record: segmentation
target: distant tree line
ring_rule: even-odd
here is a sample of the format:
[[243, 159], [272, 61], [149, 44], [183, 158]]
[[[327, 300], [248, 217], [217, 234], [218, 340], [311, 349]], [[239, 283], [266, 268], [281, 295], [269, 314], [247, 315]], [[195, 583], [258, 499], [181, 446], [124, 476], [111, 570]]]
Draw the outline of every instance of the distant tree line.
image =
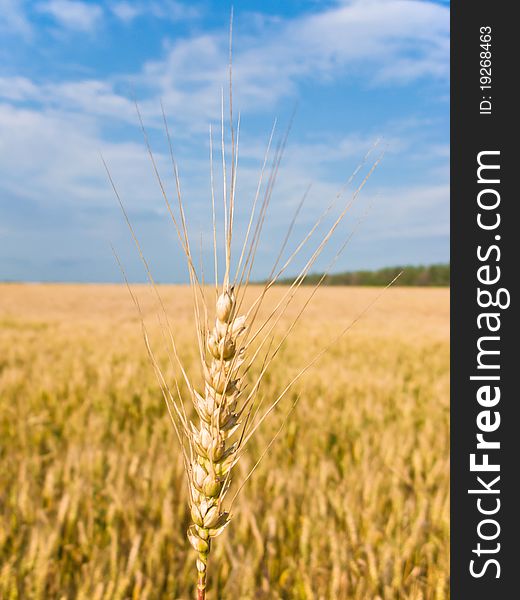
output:
[[[337, 286], [384, 286], [391, 282], [399, 273], [402, 273], [393, 285], [404, 286], [450, 286], [450, 264], [433, 264], [433, 265], [405, 266], [388, 267], [376, 270], [365, 270], [330, 274], [326, 275], [322, 285]], [[306, 276], [304, 284], [309, 285], [314, 285], [320, 280], [323, 274], [316, 273]], [[287, 278], [278, 281], [278, 283], [287, 285], [292, 283], [295, 279]]]

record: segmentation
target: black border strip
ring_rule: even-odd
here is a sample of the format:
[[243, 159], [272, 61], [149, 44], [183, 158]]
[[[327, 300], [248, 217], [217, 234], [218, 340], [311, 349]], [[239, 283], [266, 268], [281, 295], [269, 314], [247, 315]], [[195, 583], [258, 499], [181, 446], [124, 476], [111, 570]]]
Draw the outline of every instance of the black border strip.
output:
[[[513, 139], [518, 136], [520, 103], [513, 88], [518, 82], [518, 25], [511, 11], [515, 3], [474, 0], [459, 1], [451, 4], [451, 385], [451, 596], [454, 600], [507, 599], [520, 596], [517, 581], [520, 577], [519, 542], [520, 435], [519, 398], [515, 374], [520, 372], [520, 358], [516, 340], [520, 333], [517, 315], [517, 280], [520, 276], [520, 229], [513, 215], [520, 204], [519, 191], [513, 188], [520, 170], [520, 152], [513, 147]], [[491, 89], [481, 89], [481, 41], [481, 27], [491, 27]], [[478, 287], [496, 296], [500, 287], [509, 292], [511, 300], [508, 308], [478, 306]], [[484, 440], [500, 442], [500, 449], [476, 449], [479, 412], [481, 426], [497, 430], [484, 432]], [[477, 391], [488, 384], [495, 395], [495, 383], [500, 389], [500, 401], [492, 408], [493, 398], [481, 396], [484, 405], [478, 402]], [[500, 471], [470, 471], [470, 455], [475, 454], [475, 463], [483, 463], [487, 452], [489, 463], [500, 467]], [[498, 320], [481, 318], [482, 329], [477, 326], [479, 313], [499, 313], [500, 329], [490, 334], [487, 324]], [[482, 203], [489, 202], [499, 193], [500, 203], [496, 209], [483, 211], [478, 205], [477, 196], [484, 189], [494, 189], [481, 195]], [[478, 153], [497, 150], [501, 154], [481, 154], [481, 162], [499, 164], [499, 170], [483, 169], [478, 183]], [[478, 368], [478, 338], [482, 347], [499, 350], [500, 354], [481, 354], [481, 365], [499, 364], [499, 368]], [[489, 270], [480, 270], [481, 278], [494, 279], [500, 267], [500, 280], [494, 284], [482, 284], [478, 279], [478, 269], [488, 264]], [[494, 229], [486, 230], [478, 226], [478, 212], [482, 222], [492, 223], [500, 213], [500, 224]], [[499, 375], [500, 380], [470, 380], [474, 376]], [[488, 104], [479, 104], [484, 100], [491, 100], [490, 114], [485, 114]], [[500, 304], [506, 305], [507, 294], [502, 291]], [[495, 335], [500, 339], [482, 340], [485, 335]], [[491, 488], [488, 494], [477, 476]], [[482, 575], [478, 578], [470, 573], [472, 559], [474, 573]], [[470, 495], [467, 490], [484, 490]], [[485, 515], [484, 510], [498, 512]], [[489, 250], [494, 244], [499, 250]], [[500, 480], [490, 485], [498, 475]]]

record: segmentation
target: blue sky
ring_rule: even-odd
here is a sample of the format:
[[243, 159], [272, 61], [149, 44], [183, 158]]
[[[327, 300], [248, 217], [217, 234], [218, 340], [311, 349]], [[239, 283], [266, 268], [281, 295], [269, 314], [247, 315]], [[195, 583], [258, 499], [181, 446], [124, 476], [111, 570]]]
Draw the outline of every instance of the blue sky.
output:
[[[0, 0], [0, 280], [59, 281], [119, 281], [121, 277], [110, 248], [112, 242], [132, 280], [141, 281], [145, 276], [100, 159], [105, 158], [157, 280], [183, 282], [187, 277], [176, 239], [146, 152], [133, 100], [137, 99], [168, 194], [174, 190], [161, 113], [162, 100], [173, 138], [191, 234], [209, 274], [211, 261], [209, 126], [219, 131], [221, 89], [226, 87], [230, 4], [223, 2], [132, 1]], [[335, 196], [370, 147], [380, 138], [385, 155], [315, 269], [324, 267], [353, 228], [356, 234], [334, 265], [335, 271], [449, 261], [449, 5], [421, 0], [267, 1], [235, 1], [233, 40], [234, 112], [241, 117], [239, 165], [237, 183], [237, 235], [244, 230], [273, 121], [277, 117], [277, 137], [282, 136], [295, 106], [296, 114], [270, 206], [253, 276], [260, 279], [268, 274], [294, 210], [309, 184], [311, 188], [292, 234], [295, 245]], [[350, 187], [334, 208], [338, 212], [353, 192]], [[220, 192], [220, 174], [214, 176]]]

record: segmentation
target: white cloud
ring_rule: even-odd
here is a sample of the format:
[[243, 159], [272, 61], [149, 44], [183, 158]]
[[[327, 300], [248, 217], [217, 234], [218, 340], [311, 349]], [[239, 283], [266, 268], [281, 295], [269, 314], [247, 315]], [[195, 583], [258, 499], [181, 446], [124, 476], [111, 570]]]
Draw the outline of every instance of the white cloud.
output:
[[15, 76], [17, 77], [0, 77], [0, 97], [12, 101], [24, 101], [30, 98], [38, 99], [38, 93], [39, 87], [26, 77]]
[[121, 0], [110, 5], [110, 9], [116, 18], [126, 23], [131, 23], [134, 19], [144, 17], [151, 17], [159, 19], [167, 19], [173, 21], [177, 21], [194, 18], [200, 15], [198, 8], [170, 0], [163, 0], [159, 2], [149, 1], [135, 1]]
[[141, 7], [137, 3], [133, 3], [125, 1], [117, 2], [111, 5], [110, 9], [117, 18], [126, 23], [130, 23], [132, 21], [141, 14]]
[[430, 184], [426, 183], [422, 185], [382, 189], [365, 195], [364, 202], [370, 203], [373, 207], [370, 217], [364, 225], [363, 237], [369, 240], [419, 238], [423, 236], [448, 236], [450, 228], [449, 223], [449, 208], [450, 190], [448, 184]]
[[41, 13], [49, 15], [63, 27], [67, 29], [89, 32], [98, 24], [103, 15], [103, 10], [100, 5], [78, 1], [80, 0], [48, 0], [37, 5], [37, 10]]
[[[121, 183], [121, 189], [128, 197], [130, 206], [143, 206], [149, 199], [150, 187], [154, 182], [143, 144], [131, 142], [111, 142], [104, 140], [96, 118], [63, 111], [20, 108], [0, 104], [0, 160], [3, 172], [0, 188], [4, 197], [11, 195], [28, 198], [41, 206], [114, 206], [114, 200], [103, 169], [100, 155], [102, 151]], [[164, 161], [158, 156], [159, 163], [164, 167]]]
[[[449, 65], [449, 10], [437, 4], [415, 0], [356, 0], [350, 3], [290, 20], [273, 20], [255, 24], [255, 32], [245, 33], [238, 23], [235, 28], [233, 69], [236, 93], [236, 106], [251, 112], [261, 109], [271, 109], [280, 99], [296, 93], [300, 81], [347, 81], [357, 75], [374, 84], [404, 84], [422, 78], [447, 80]], [[225, 79], [228, 48], [227, 35], [206, 34], [178, 40], [168, 46], [164, 58], [148, 62], [135, 80], [148, 87], [155, 95], [160, 95], [176, 114], [184, 114], [191, 120], [195, 115], [214, 118], [219, 115], [219, 89]]]
[[45, 110], [52, 109], [91, 116], [97, 116], [101, 119], [111, 120], [116, 119], [128, 122], [132, 125], [136, 125], [136, 113], [133, 101], [122, 95], [115, 92], [111, 82], [92, 79], [51, 83], [36, 83], [24, 77], [0, 77], [0, 97], [13, 102], [33, 102]]

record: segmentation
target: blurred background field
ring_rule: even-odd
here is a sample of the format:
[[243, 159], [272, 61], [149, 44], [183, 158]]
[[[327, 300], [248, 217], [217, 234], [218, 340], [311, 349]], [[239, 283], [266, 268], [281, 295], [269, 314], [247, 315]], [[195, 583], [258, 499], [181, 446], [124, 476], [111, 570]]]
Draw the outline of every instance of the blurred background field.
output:
[[[273, 436], [297, 393], [302, 397], [285, 428], [233, 505], [234, 521], [212, 548], [208, 597], [212, 599], [423, 599], [440, 600], [449, 597], [449, 289], [394, 288], [387, 291], [365, 316], [298, 382], [291, 394], [255, 436], [235, 478], [244, 477]], [[177, 442], [143, 343], [139, 319], [126, 289], [118, 285], [0, 285], [0, 599], [188, 599], [194, 597], [194, 557], [184, 534], [188, 524], [187, 491]], [[273, 365], [260, 391], [267, 401], [279, 394], [291, 377], [381, 292], [377, 288], [335, 287], [320, 290]], [[186, 287], [163, 286], [161, 290], [188, 370], [198, 379], [192, 328], [191, 292]], [[163, 339], [155, 323], [153, 299], [147, 287], [137, 287], [160, 359], [169, 375]], [[269, 302], [275, 302], [284, 288], [274, 288]], [[296, 306], [281, 324], [287, 326]]]

